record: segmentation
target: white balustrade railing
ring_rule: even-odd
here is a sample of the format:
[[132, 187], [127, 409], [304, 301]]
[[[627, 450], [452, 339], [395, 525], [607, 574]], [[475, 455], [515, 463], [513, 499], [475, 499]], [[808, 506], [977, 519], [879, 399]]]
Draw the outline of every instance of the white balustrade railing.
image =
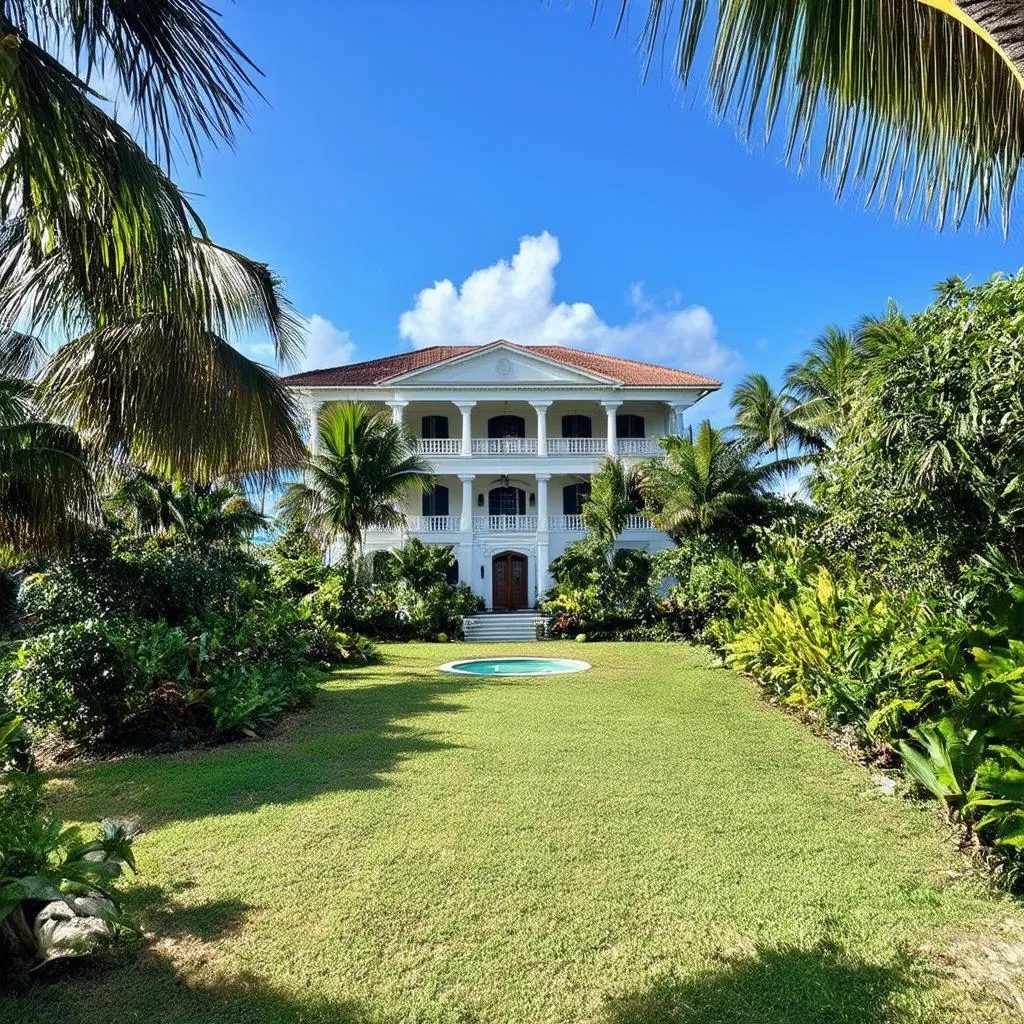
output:
[[537, 528], [537, 515], [486, 515], [486, 516], [473, 516], [473, 526], [474, 532], [535, 532]]
[[648, 517], [641, 515], [631, 515], [627, 517], [624, 532], [653, 530], [654, 526]]
[[647, 438], [622, 438], [617, 440], [617, 454], [624, 456], [651, 456], [663, 454], [663, 450], [655, 439]]
[[461, 455], [462, 446], [460, 438], [444, 439], [434, 439], [420, 438], [417, 443], [418, 454], [429, 455]]
[[560, 455], [586, 455], [605, 454], [607, 450], [607, 439], [599, 437], [589, 438], [549, 438], [547, 442], [547, 449], [549, 454]]
[[418, 516], [408, 516], [406, 522], [406, 528], [409, 533], [423, 533], [456, 532], [460, 531], [460, 517], [449, 515], [422, 515]]
[[549, 516], [549, 530], [559, 532], [585, 532], [585, 526], [581, 515], [576, 514], [572, 515], [561, 515]]
[[[494, 455], [498, 456], [537, 455], [538, 443], [536, 438], [472, 438], [470, 451], [475, 455]], [[607, 438], [597, 437], [593, 438], [548, 438], [546, 444], [547, 453], [551, 455], [603, 455], [607, 453]], [[663, 450], [655, 438], [624, 438], [617, 440], [616, 451], [618, 455], [630, 457], [645, 457], [661, 455]], [[440, 439], [417, 439], [416, 447], [419, 454], [430, 456], [458, 456], [462, 454], [462, 442], [460, 438]]]
[[510, 438], [472, 438], [472, 454], [477, 455], [525, 455], [538, 454], [537, 438]]
[[[537, 532], [539, 518], [535, 515], [477, 515], [472, 517], [472, 528], [474, 533], [491, 532]], [[459, 533], [461, 529], [461, 517], [449, 515], [411, 515], [406, 517], [404, 533], [413, 534]], [[577, 515], [551, 515], [547, 517], [548, 529], [554, 532], [582, 533], [586, 531], [582, 516]], [[649, 531], [656, 529], [648, 517], [636, 514], [627, 518], [623, 532]], [[374, 535], [392, 535], [397, 537], [404, 531], [392, 528], [370, 527], [366, 533]]]

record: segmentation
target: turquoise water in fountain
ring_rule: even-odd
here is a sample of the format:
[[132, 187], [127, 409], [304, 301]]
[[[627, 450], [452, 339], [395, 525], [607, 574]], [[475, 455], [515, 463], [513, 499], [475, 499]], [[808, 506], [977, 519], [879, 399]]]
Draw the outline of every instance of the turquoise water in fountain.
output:
[[532, 657], [509, 657], [505, 658], [476, 659], [452, 662], [440, 667], [441, 671], [457, 674], [464, 674], [482, 676], [514, 676], [564, 674], [582, 671], [591, 667], [588, 663], [569, 659], [556, 659]]

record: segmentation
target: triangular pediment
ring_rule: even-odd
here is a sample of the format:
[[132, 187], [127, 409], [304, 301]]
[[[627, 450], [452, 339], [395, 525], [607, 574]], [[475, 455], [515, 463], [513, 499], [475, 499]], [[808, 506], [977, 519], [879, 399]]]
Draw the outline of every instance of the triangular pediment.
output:
[[411, 385], [478, 385], [482, 386], [567, 385], [619, 383], [611, 378], [573, 367], [530, 351], [528, 347], [497, 342], [389, 379], [387, 384], [407, 383]]

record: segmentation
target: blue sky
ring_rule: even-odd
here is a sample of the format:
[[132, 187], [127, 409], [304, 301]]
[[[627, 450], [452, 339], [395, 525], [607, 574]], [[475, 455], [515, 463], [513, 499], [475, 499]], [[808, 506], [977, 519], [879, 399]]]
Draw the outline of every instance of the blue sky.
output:
[[856, 195], [839, 204], [813, 173], [799, 177], [783, 166], [778, 152], [744, 147], [731, 126], [715, 123], [698, 88], [682, 97], [659, 69], [642, 85], [639, 58], [628, 36], [612, 37], [613, 3], [593, 26], [589, 0], [519, 0], [353, 3], [241, 0], [225, 9], [224, 25], [264, 70], [265, 105], [257, 103], [236, 151], [209, 152], [199, 180], [184, 166], [178, 172], [218, 241], [270, 262], [285, 279], [293, 302], [312, 322], [310, 363], [320, 365], [369, 358], [434, 341], [486, 341], [500, 334], [515, 340], [566, 343], [713, 373], [731, 380], [754, 368], [775, 376], [830, 322], [848, 326], [863, 314], [882, 311], [890, 296], [910, 311], [925, 305], [932, 284], [954, 272], [978, 280], [1023, 263], [1020, 228], [1005, 241], [998, 229], [938, 233], [919, 223], [895, 223], [888, 212], [865, 211]]

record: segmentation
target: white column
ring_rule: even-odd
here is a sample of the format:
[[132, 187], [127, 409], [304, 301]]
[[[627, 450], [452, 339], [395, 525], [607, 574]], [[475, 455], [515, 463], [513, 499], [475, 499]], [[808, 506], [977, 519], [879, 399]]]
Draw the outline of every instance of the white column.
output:
[[468, 585], [475, 591], [478, 589], [474, 586], [473, 569], [473, 546], [470, 540], [462, 540], [457, 546], [457, 556], [459, 564], [459, 579], [460, 583]]
[[537, 420], [537, 442], [538, 448], [537, 455], [543, 457], [547, 455], [547, 411], [552, 403], [549, 401], [531, 401], [530, 403], [536, 412]]
[[320, 447], [319, 416], [324, 403], [320, 401], [314, 400], [310, 402], [308, 409], [309, 413], [309, 447], [312, 456], [317, 456], [320, 451]]
[[536, 474], [537, 490], [537, 503], [538, 533], [546, 533], [548, 530], [548, 483], [550, 479], [550, 474]]
[[462, 431], [461, 454], [464, 458], [472, 456], [472, 430], [471, 417], [472, 411], [475, 406], [476, 402], [461, 402], [456, 404], [462, 416]]
[[667, 403], [670, 413], [669, 433], [678, 436], [682, 436], [684, 432], [684, 412], [688, 405], [681, 402]]
[[605, 408], [607, 416], [607, 452], [609, 456], [614, 457], [617, 455], [617, 434], [616, 411], [621, 405], [621, 401], [602, 401], [601, 405]]
[[537, 599], [538, 603], [543, 599], [544, 595], [551, 586], [550, 574], [548, 570], [549, 560], [549, 547], [547, 538], [545, 534], [543, 539], [538, 539], [537, 550]]
[[464, 534], [471, 534], [472, 528], [473, 505], [472, 507], [474, 474], [458, 474], [459, 478], [462, 483], [462, 501], [460, 521], [460, 531]]
[[398, 425], [402, 425], [403, 421], [403, 412], [405, 407], [409, 404], [407, 401], [393, 400], [386, 403], [392, 411], [393, 422]]

